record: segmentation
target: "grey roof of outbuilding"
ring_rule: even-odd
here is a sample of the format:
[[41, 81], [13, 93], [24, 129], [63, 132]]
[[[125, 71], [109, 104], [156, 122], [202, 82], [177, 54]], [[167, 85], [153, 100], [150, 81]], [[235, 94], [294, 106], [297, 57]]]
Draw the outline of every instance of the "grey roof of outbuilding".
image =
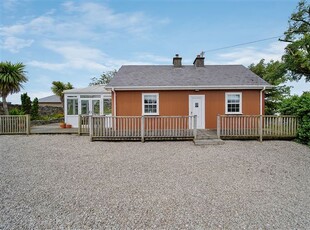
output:
[[60, 97], [55, 95], [50, 95], [52, 96], [43, 97], [45, 98], [41, 98], [37, 101], [40, 103], [61, 103]]
[[83, 88], [79, 88], [67, 90], [64, 91], [65, 94], [110, 94], [111, 92], [106, 90], [105, 87], [105, 85], [95, 85], [91, 86]]
[[145, 87], [170, 87], [208, 86], [212, 87], [221, 86], [257, 86], [262, 87], [271, 85], [242, 65], [205, 65], [205, 67], [198, 67], [186, 65], [180, 68], [176, 68], [171, 65], [124, 65], [119, 70], [107, 86], [107, 88], [118, 87], [123, 88], [127, 87], [131, 88], [138, 87], [142, 88]]

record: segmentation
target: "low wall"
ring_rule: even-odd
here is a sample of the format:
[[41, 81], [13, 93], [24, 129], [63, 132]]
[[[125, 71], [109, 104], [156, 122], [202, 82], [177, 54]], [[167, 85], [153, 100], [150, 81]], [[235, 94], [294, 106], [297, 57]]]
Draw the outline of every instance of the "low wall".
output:
[[64, 118], [58, 118], [60, 119], [45, 120], [35, 120], [31, 121], [31, 126], [35, 126], [44, 125], [55, 123], [59, 123], [64, 121]]
[[[44, 106], [40, 106], [39, 109], [39, 115], [42, 116], [57, 114], [63, 114], [63, 112], [64, 112], [62, 107]], [[16, 108], [21, 109], [21, 105], [15, 104], [8, 104], [8, 109], [11, 110]], [[1, 102], [0, 104], [0, 115], [4, 115], [4, 112], [3, 107]]]

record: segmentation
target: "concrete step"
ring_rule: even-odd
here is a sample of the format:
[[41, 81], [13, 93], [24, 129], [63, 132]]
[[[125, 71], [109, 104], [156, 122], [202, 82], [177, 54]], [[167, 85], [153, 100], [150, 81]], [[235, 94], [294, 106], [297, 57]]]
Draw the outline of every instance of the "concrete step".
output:
[[199, 135], [195, 138], [198, 139], [218, 139], [218, 137], [216, 136], [207, 136]]
[[195, 145], [220, 145], [224, 144], [224, 141], [220, 139], [195, 139], [194, 141]]

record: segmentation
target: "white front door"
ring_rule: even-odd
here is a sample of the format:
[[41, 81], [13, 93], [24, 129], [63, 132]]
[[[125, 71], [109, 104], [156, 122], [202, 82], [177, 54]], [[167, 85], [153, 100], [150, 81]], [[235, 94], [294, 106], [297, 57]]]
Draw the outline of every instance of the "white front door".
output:
[[196, 115], [197, 117], [197, 129], [205, 129], [205, 95], [189, 95], [189, 115], [192, 116]]

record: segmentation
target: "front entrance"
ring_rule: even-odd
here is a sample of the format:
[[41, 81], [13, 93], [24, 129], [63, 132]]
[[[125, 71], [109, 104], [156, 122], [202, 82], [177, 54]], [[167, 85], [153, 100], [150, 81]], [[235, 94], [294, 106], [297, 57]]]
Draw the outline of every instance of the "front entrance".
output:
[[192, 116], [196, 115], [197, 117], [197, 129], [205, 129], [205, 95], [189, 95], [189, 115]]

